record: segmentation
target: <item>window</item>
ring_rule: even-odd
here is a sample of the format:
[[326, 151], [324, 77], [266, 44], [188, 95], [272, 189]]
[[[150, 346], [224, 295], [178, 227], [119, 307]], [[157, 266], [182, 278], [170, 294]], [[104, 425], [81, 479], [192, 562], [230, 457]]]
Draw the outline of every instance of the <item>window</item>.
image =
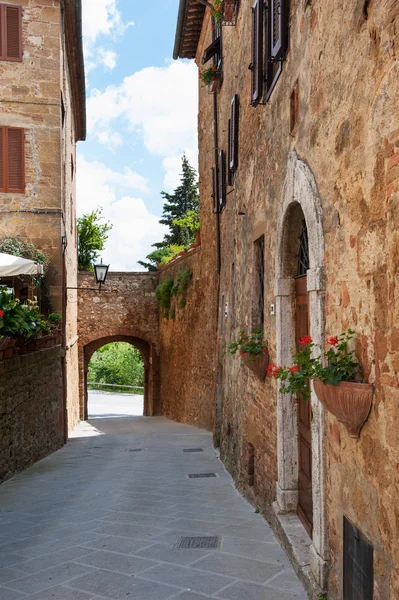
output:
[[218, 171], [219, 177], [219, 209], [221, 213], [226, 205], [226, 185], [227, 181], [226, 176], [226, 153], [224, 150], [220, 150], [219, 157], [219, 167]]
[[218, 179], [218, 170], [217, 166], [213, 166], [212, 169], [212, 190], [213, 208], [213, 212], [216, 213], [219, 211], [219, 197], [218, 190], [219, 192]]
[[263, 236], [254, 242], [255, 266], [254, 291], [253, 302], [252, 329], [254, 330], [258, 328], [263, 327], [265, 314], [264, 309], [264, 295], [265, 273], [265, 261], [264, 257], [265, 249], [265, 238]]
[[284, 60], [288, 47], [289, 15], [289, 9], [288, 0], [265, 0], [265, 12], [264, 25], [265, 45], [264, 43], [265, 59], [264, 92], [264, 100], [268, 101], [282, 71], [282, 61]]
[[239, 125], [239, 97], [237, 94], [232, 98], [230, 117], [228, 127], [228, 159], [229, 163], [228, 168], [228, 181], [229, 185], [233, 185], [235, 175], [238, 165], [238, 147]]
[[249, 68], [251, 71], [251, 102], [253, 106], [257, 106], [261, 99], [262, 92], [263, 72], [263, 0], [256, 0], [256, 1], [252, 9], [252, 59]]
[[16, 5], [0, 4], [0, 60], [7, 61], [22, 62], [22, 7]]
[[24, 144], [25, 140], [24, 129], [9, 127], [0, 127], [0, 192], [24, 193], [25, 189], [25, 151]]
[[290, 101], [290, 133], [293, 137], [296, 133], [298, 124], [299, 114], [299, 84], [297, 80], [291, 94]]

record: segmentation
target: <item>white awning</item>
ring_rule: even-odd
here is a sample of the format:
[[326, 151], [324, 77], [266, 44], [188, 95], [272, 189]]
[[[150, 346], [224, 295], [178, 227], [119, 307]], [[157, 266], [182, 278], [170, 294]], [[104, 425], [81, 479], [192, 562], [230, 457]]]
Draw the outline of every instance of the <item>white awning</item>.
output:
[[0, 278], [22, 275], [32, 275], [43, 274], [43, 266], [33, 261], [10, 255], [4, 253], [0, 253]]

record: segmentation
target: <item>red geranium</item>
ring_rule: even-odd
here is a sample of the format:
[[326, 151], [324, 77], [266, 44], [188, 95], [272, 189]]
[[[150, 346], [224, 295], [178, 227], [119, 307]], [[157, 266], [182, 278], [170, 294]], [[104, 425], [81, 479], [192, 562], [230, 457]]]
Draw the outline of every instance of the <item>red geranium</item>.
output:
[[289, 368], [290, 373], [297, 373], [299, 370], [299, 366], [297, 365], [293, 365], [293, 366]]
[[0, 310], [0, 318], [4, 316], [4, 311]]
[[303, 345], [304, 346], [309, 344], [312, 343], [312, 338], [308, 335], [306, 335], [302, 337], [300, 341], [301, 345]]
[[338, 338], [334, 336], [330, 336], [329, 338], [328, 336], [326, 340], [327, 344], [334, 346], [338, 344], [339, 343], [339, 339]]

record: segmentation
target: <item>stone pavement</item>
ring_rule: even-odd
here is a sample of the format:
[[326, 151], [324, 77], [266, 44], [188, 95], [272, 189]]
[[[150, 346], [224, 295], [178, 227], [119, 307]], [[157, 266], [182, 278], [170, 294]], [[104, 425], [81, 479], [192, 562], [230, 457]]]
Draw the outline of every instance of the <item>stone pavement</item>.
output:
[[[159, 418], [100, 419], [81, 424], [66, 447], [0, 486], [0, 600], [121, 600], [200, 600], [214, 598], [229, 600], [304, 600], [308, 597], [268, 525], [237, 492], [213, 449], [211, 435], [204, 431]], [[215, 548], [192, 549], [200, 536], [204, 545], [216, 544]], [[189, 474], [215, 473], [216, 477], [188, 478]], [[176, 548], [185, 537], [188, 549]], [[183, 452], [199, 448], [202, 452]]]
[[142, 416], [144, 405], [144, 395], [138, 395], [124, 394], [93, 390], [89, 390], [88, 395], [88, 404], [89, 418], [118, 418], [132, 416]]

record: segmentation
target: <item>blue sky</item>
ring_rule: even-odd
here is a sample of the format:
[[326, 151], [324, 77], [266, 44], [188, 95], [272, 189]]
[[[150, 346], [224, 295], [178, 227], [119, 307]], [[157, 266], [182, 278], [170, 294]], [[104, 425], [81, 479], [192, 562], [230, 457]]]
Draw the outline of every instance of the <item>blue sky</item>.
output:
[[190, 61], [173, 61], [172, 56], [179, 0], [83, 0], [83, 16], [87, 93], [88, 141], [78, 144], [78, 214], [90, 211], [98, 206], [102, 207], [105, 215], [114, 225], [103, 257], [113, 270], [139, 270], [138, 261], [151, 251], [151, 244], [162, 239], [165, 228], [158, 223], [162, 210], [161, 190], [171, 191], [178, 184], [182, 152], [186, 152], [193, 164], [197, 167], [197, 107], [198, 79], [196, 66]]

